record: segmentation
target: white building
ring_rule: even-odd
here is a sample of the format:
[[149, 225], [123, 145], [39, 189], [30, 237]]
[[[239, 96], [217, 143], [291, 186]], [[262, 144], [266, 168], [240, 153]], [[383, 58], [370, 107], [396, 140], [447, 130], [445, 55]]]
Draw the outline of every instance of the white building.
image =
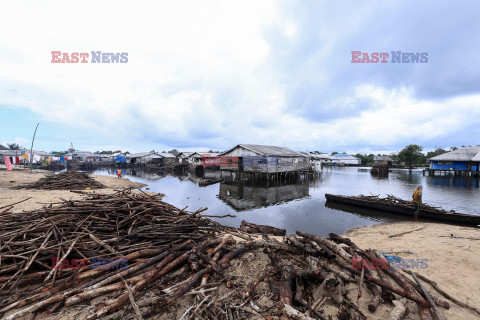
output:
[[329, 162], [333, 165], [360, 165], [361, 163], [361, 159], [355, 157], [350, 155], [344, 154], [336, 154], [332, 156], [330, 156], [330, 160]]

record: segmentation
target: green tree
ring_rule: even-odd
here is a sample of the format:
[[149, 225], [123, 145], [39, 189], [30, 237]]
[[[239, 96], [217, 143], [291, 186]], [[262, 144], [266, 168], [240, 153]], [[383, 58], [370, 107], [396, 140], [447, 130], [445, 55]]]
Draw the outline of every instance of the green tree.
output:
[[445, 149], [439, 148], [437, 147], [434, 151], [430, 151], [426, 154], [426, 158], [429, 159], [436, 156], [446, 153], [447, 151], [443, 150]]
[[358, 154], [354, 155], [356, 157], [360, 159], [361, 159], [361, 164], [366, 165], [368, 165], [373, 164], [374, 160], [374, 155], [373, 154], [365, 155], [367, 154], [362, 154], [356, 153]]
[[397, 164], [399, 162], [399, 158], [397, 153], [394, 153], [390, 156], [392, 160], [392, 164]]
[[176, 156], [181, 153], [176, 149], [173, 149], [167, 152], [170, 153], [174, 155], [175, 156]]
[[405, 163], [409, 168], [413, 168], [413, 164], [418, 164], [423, 159], [422, 156], [425, 157], [421, 151], [424, 149], [421, 146], [413, 144], [410, 144], [400, 151], [398, 155], [399, 160]]
[[8, 150], [8, 148], [1, 144], [0, 145], [0, 150]]
[[8, 149], [13, 150], [19, 150], [21, 149], [20, 145], [19, 145], [15, 143], [7, 143]]

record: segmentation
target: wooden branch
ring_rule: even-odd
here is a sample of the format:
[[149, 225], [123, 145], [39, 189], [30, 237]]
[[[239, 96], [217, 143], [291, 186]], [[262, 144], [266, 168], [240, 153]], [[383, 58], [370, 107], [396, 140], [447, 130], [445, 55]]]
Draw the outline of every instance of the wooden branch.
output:
[[[480, 309], [473, 307], [466, 303], [464, 303], [458, 300], [450, 295], [442, 289], [440, 288], [436, 282], [429, 279], [417, 273], [415, 273], [416, 276], [430, 284], [435, 290], [441, 294], [446, 298], [460, 306], [470, 310], [480, 315]], [[403, 270], [406, 272], [410, 274], [414, 273], [410, 270]]]
[[431, 305], [438, 320], [444, 320], [443, 316], [440, 312], [437, 306], [433, 300], [429, 293], [421, 283], [414, 273], [412, 273], [412, 275], [415, 280], [422, 290], [423, 294], [424, 294], [428, 301]]

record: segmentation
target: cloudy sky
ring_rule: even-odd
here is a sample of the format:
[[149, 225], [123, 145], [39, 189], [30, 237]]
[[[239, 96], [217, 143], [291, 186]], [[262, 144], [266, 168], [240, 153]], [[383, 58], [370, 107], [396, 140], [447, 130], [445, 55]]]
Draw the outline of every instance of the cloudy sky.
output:
[[[190, 150], [225, 149], [239, 143], [282, 145], [299, 150], [344, 151], [348, 152], [395, 151], [410, 143], [420, 144], [427, 149], [442, 146], [476, 145], [480, 143], [480, 18], [480, 2], [474, 1], [421, 1], [342, 1], [154, 1], [150, 2], [96, 1], [67, 2], [61, 1], [11, 1], [3, 4], [0, 16], [0, 143], [15, 142], [28, 147], [36, 124], [40, 121], [35, 148], [49, 151], [67, 149], [72, 141], [76, 149], [92, 151], [118, 149], [136, 151], [171, 149]], [[53, 64], [51, 52], [128, 52], [128, 64]], [[428, 53], [428, 63], [383, 63], [361, 64], [351, 63], [351, 51]]]

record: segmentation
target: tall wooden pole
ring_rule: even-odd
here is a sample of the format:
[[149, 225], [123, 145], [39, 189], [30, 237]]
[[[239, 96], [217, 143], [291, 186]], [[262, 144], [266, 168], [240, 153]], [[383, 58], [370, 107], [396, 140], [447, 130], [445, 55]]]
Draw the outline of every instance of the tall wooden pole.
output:
[[37, 129], [35, 129], [32, 141], [30, 153], [30, 173], [32, 170], [32, 166], [33, 152], [33, 148], [35, 137], [39, 124], [38, 122], [36, 128]]

